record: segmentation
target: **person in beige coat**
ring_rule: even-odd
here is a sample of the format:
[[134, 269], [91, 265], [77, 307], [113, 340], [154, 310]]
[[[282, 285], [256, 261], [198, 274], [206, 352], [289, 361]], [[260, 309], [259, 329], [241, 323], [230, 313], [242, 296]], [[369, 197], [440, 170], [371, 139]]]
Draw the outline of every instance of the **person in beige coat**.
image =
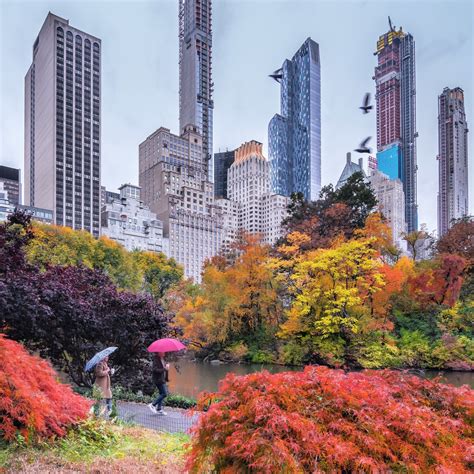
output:
[[98, 388], [101, 393], [101, 398], [105, 401], [108, 413], [109, 415], [112, 410], [112, 396], [110, 375], [113, 374], [113, 370], [108, 365], [108, 356], [96, 365], [94, 372], [95, 376], [95, 381], [94, 385]]

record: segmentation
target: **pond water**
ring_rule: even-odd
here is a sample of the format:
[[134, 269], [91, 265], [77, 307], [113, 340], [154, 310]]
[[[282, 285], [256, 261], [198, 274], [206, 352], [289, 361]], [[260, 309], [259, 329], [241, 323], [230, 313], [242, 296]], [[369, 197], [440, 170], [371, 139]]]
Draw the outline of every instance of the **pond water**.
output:
[[[227, 373], [232, 372], [238, 375], [244, 375], [263, 370], [267, 370], [273, 373], [288, 371], [297, 371], [302, 369], [295, 367], [288, 367], [276, 365], [248, 364], [238, 364], [234, 363], [217, 365], [213, 365], [209, 363], [197, 362], [184, 359], [180, 359], [177, 363], [179, 367], [179, 373], [177, 373], [174, 362], [171, 363], [170, 378], [169, 386], [171, 393], [174, 393], [196, 398], [199, 393], [203, 391], [217, 391], [219, 381], [223, 379]], [[427, 371], [423, 374], [429, 379], [440, 376], [443, 382], [458, 386], [466, 384], [474, 389], [474, 372], [431, 371]]]

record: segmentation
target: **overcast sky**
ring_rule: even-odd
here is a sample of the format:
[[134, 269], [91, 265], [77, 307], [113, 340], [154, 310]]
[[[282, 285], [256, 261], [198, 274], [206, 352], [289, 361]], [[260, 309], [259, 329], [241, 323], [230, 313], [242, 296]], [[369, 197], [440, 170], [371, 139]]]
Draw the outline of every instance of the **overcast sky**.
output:
[[[373, 77], [376, 58], [373, 54], [378, 36], [388, 30], [387, 15], [391, 16], [393, 24], [413, 34], [416, 44], [419, 222], [428, 224], [429, 229], [436, 229], [437, 163], [437, 97], [445, 86], [464, 88], [468, 123], [473, 127], [473, 0], [417, 1], [345, 1], [213, 0], [214, 152], [234, 148], [251, 139], [263, 142], [267, 151], [267, 125], [274, 113], [279, 112], [279, 86], [267, 76], [294, 54], [308, 36], [320, 44], [322, 85], [322, 184], [335, 183], [343, 169], [346, 152], [355, 148], [364, 137], [371, 135], [375, 146], [375, 113], [364, 116], [357, 110], [365, 91], [375, 92]], [[31, 62], [32, 46], [48, 11], [70, 20], [70, 25], [102, 38], [102, 183], [113, 191], [124, 182], [138, 183], [138, 144], [158, 127], [164, 126], [178, 133], [178, 0], [133, 1], [24, 1], [0, 0], [0, 164], [23, 168], [24, 77]], [[470, 212], [474, 213], [474, 145], [471, 131], [469, 135], [470, 163]]]

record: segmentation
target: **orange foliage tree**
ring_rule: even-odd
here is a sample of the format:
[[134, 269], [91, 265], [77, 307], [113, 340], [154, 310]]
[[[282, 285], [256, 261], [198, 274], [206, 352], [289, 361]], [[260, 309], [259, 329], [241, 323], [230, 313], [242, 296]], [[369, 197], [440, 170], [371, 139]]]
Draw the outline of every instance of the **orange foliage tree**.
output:
[[30, 355], [19, 343], [6, 339], [4, 335], [0, 334], [0, 437], [8, 441], [13, 440], [19, 433], [28, 441], [33, 441], [54, 436], [64, 436], [68, 427], [87, 417], [91, 403], [84, 398], [74, 393], [70, 387], [57, 381], [57, 375], [48, 363], [38, 357]]
[[459, 296], [463, 281], [463, 277], [467, 262], [464, 258], [458, 255], [442, 254], [434, 261], [427, 266], [419, 268], [415, 276], [409, 280], [409, 285], [410, 293], [423, 309], [424, 308], [434, 305], [450, 307], [454, 305]]
[[248, 473], [359, 472], [438, 472], [465, 473], [472, 472], [473, 455], [472, 444], [472, 418], [474, 414], [474, 392], [466, 386], [457, 388], [394, 371], [370, 371], [346, 373], [321, 367], [307, 367], [304, 371], [275, 374], [264, 372], [239, 377], [231, 374], [223, 381], [217, 394], [205, 395], [200, 400], [201, 407], [210, 406], [195, 428], [187, 467], [193, 474], [209, 470], [224, 473], [244, 472]]
[[212, 259], [206, 266], [203, 272], [201, 290], [188, 298], [177, 312], [176, 321], [184, 330], [184, 334], [194, 345], [217, 353], [236, 345], [240, 354], [246, 353], [246, 349], [258, 348], [271, 344], [282, 314], [281, 303], [278, 298], [277, 287], [272, 271], [267, 265], [269, 249], [261, 244], [257, 236], [243, 235], [231, 250], [232, 258], [231, 264], [227, 259], [219, 257]]

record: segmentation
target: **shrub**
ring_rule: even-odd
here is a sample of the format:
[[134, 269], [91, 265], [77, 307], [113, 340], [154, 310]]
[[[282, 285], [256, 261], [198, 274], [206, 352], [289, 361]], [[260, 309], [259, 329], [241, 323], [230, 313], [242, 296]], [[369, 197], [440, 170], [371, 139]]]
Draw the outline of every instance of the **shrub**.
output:
[[247, 358], [251, 363], [260, 364], [269, 364], [274, 362], [274, 358], [272, 353], [266, 350], [251, 350], [248, 355]]
[[54, 436], [63, 436], [66, 432], [67, 427], [76, 424], [87, 416], [90, 406], [90, 402], [73, 392], [69, 386], [59, 383], [55, 372], [47, 362], [29, 354], [19, 343], [6, 339], [4, 335], [0, 335], [0, 437], [8, 441], [21, 437], [27, 440], [37, 440]]
[[[191, 450], [187, 466], [191, 472], [301, 473], [306, 472], [467, 472], [473, 467], [472, 427], [468, 424], [474, 413], [474, 392], [466, 386], [457, 388], [393, 371], [368, 371], [351, 373], [320, 367], [307, 367], [304, 371], [275, 374], [264, 372], [243, 376], [228, 375], [221, 384], [219, 392], [215, 395], [220, 400], [213, 403], [194, 428]], [[208, 405], [214, 394], [200, 398], [199, 406]]]
[[33, 237], [30, 220], [21, 214], [13, 214], [6, 223], [0, 225], [0, 325], [11, 339], [23, 342], [30, 350], [38, 351], [41, 356], [49, 360], [60, 370], [68, 374], [76, 384], [90, 386], [92, 380], [83, 370], [85, 364], [97, 351], [109, 346], [118, 346], [111, 363], [121, 369], [115, 374], [113, 383], [120, 383], [134, 389], [145, 387], [149, 380], [150, 394], [153, 390], [150, 374], [150, 363], [143, 362], [150, 357], [145, 348], [154, 340], [169, 334], [171, 315], [164, 313], [162, 307], [151, 295], [144, 293], [136, 294], [126, 290], [121, 291], [103, 271], [82, 266], [48, 266], [43, 272], [36, 266], [27, 262], [25, 258], [25, 249]]

